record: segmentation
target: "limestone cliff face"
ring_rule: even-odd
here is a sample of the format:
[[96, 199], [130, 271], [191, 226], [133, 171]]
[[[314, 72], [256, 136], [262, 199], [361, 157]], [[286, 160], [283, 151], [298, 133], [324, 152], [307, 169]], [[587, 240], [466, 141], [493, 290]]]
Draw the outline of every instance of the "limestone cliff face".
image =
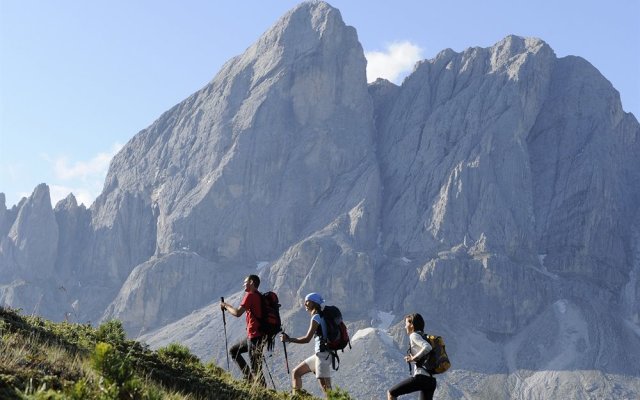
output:
[[629, 223], [637, 216], [640, 193], [638, 164], [639, 136], [637, 120], [631, 115], [623, 112], [617, 91], [586, 61], [577, 57], [568, 57], [557, 61], [553, 72], [549, 95], [527, 139], [533, 173], [535, 236], [541, 254], [546, 254], [545, 263], [550, 269], [560, 273], [575, 274], [588, 279], [603, 280], [603, 287], [617, 292], [628, 279], [633, 257], [632, 231], [636, 225]]
[[[391, 259], [404, 255], [413, 261], [395, 263], [391, 270], [419, 267], [420, 275], [409, 274], [404, 284], [420, 288], [417, 293], [434, 293], [436, 308], [459, 312], [489, 331], [511, 333], [529, 321], [532, 314], [554, 297], [549, 290], [556, 273], [587, 281], [604, 278], [608, 283], [598, 286], [598, 294], [607, 297], [607, 291], [620, 292], [632, 268], [632, 225], [626, 219], [637, 214], [638, 194], [638, 127], [634, 117], [622, 111], [617, 92], [585, 61], [575, 57], [557, 59], [549, 47], [540, 40], [509, 37], [489, 49], [470, 49], [460, 54], [446, 50], [430, 61], [423, 62], [393, 95], [391, 103], [380, 94], [385, 82], [378, 82], [370, 89], [375, 102], [384, 189], [381, 231], [386, 232], [384, 250]], [[395, 305], [403, 301], [404, 293], [392, 299]], [[416, 299], [409, 295], [403, 302], [410, 305]], [[464, 300], [458, 300], [460, 291], [467, 293]]]
[[230, 290], [230, 286], [237, 288], [237, 285], [229, 285], [235, 276], [232, 266], [217, 265], [191, 252], [177, 251], [165, 256], [151, 259], [135, 268], [124, 283], [118, 295], [105, 312], [107, 318], [117, 317], [133, 332], [137, 335], [159, 326], [165, 325], [209, 303], [213, 292], [222, 292]]
[[68, 197], [58, 203], [55, 207], [54, 211], [59, 232], [58, 249], [58, 254], [55, 260], [55, 266], [56, 274], [63, 276], [68, 279], [75, 276], [79, 278], [78, 280], [86, 280], [86, 273], [78, 263], [77, 259], [82, 250], [86, 248], [89, 243], [92, 233], [90, 226], [91, 215], [84, 205], [78, 205], [74, 196], [71, 193]]
[[[485, 242], [493, 250], [513, 255], [530, 252], [534, 245], [534, 238], [526, 229], [533, 221], [531, 180], [526, 139], [546, 95], [555, 58], [550, 48], [540, 40], [509, 37], [489, 49], [470, 49], [459, 55], [447, 49], [433, 60], [420, 64], [412, 75], [405, 81], [392, 105], [378, 109], [379, 143], [385, 190], [395, 196], [385, 196], [383, 224], [387, 235], [385, 247], [402, 252], [432, 253], [465, 242], [469, 245], [478, 242], [484, 232]], [[415, 218], [408, 229], [404, 224]]]
[[[262, 276], [262, 289], [278, 291], [287, 329], [297, 334], [309, 321], [300, 304], [306, 292], [317, 291], [342, 308], [360, 347], [347, 355], [335, 382], [358, 397], [371, 398], [405, 375], [402, 315], [418, 311], [426, 317], [429, 330], [446, 336], [455, 369], [441, 378], [438, 389], [444, 398], [562, 398], [579, 393], [601, 397], [636, 397], [640, 390], [639, 361], [632, 356], [640, 351], [640, 126], [634, 116], [624, 112], [617, 92], [595, 68], [579, 57], [558, 58], [543, 40], [510, 36], [489, 48], [471, 48], [459, 53], [448, 50], [418, 64], [400, 87], [384, 80], [366, 85], [366, 62], [354, 28], [345, 25], [338, 10], [319, 0], [297, 5], [242, 54], [226, 63], [212, 81], [133, 137], [111, 163], [104, 190], [88, 210], [69, 197], [51, 209], [47, 185], [38, 186], [31, 197], [9, 210], [0, 196], [0, 301], [51, 317], [79, 321], [120, 318], [133, 336], [142, 334], [154, 347], [181, 339], [203, 358], [225, 357], [217, 300], [221, 295], [238, 303], [242, 278], [253, 272]], [[360, 380], [358, 367], [375, 361], [365, 346], [375, 346], [387, 364], [379, 373]], [[229, 336], [242, 336], [242, 320], [229, 321]], [[303, 356], [303, 349], [292, 349], [291, 357]], [[491, 392], [490, 387], [507, 387], [503, 393]], [[287, 374], [273, 371], [286, 384]]]
[[[546, 301], [546, 288], [534, 268], [538, 265], [535, 243], [532, 176], [526, 139], [547, 95], [555, 59], [552, 50], [541, 40], [509, 37], [489, 49], [470, 49], [461, 54], [443, 50], [434, 60], [422, 62], [405, 81], [391, 104], [381, 101], [376, 111], [384, 190], [382, 229], [385, 234], [383, 248], [391, 260], [404, 256], [412, 261], [392, 268], [410, 271], [402, 285], [417, 287], [416, 297], [399, 292], [391, 301], [408, 305], [419, 299], [419, 293], [432, 293], [434, 309], [462, 312], [469, 321], [487, 330], [506, 333], [512, 332]], [[467, 293], [463, 300], [459, 295], [461, 291]], [[382, 281], [382, 291], [389, 292]]]

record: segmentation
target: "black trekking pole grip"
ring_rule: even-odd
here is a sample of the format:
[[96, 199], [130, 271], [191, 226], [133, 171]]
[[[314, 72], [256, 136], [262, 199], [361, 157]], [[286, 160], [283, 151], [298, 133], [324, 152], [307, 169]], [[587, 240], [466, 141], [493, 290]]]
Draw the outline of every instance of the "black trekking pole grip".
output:
[[[229, 354], [228, 344], [226, 328], [226, 321], [225, 310], [223, 307], [222, 312], [223, 322], [225, 341], [225, 350], [227, 365], [227, 370], [230, 371]], [[224, 303], [224, 297], [221, 297], [221, 304]]]
[[[225, 309], [222, 310], [223, 320], [223, 326], [224, 324], [226, 328], [226, 320], [225, 313]], [[224, 297], [219, 298], [221, 299], [221, 304], [224, 303]]]

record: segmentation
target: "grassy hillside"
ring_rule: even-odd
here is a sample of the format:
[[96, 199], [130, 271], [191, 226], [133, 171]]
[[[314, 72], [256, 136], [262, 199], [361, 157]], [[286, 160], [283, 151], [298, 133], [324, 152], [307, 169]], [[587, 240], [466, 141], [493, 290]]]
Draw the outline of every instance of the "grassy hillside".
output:
[[[214, 399], [218, 400], [255, 399], [291, 399], [291, 394], [256, 387], [234, 379], [224, 370], [213, 363], [203, 364], [182, 345], [175, 344], [153, 351], [141, 343], [126, 339], [120, 321], [110, 321], [95, 329], [90, 325], [51, 322], [38, 317], [22, 316], [17, 311], [0, 307], [0, 399]], [[346, 393], [338, 391], [330, 397], [336, 399], [349, 399]], [[312, 399], [312, 396], [300, 395], [296, 399]]]

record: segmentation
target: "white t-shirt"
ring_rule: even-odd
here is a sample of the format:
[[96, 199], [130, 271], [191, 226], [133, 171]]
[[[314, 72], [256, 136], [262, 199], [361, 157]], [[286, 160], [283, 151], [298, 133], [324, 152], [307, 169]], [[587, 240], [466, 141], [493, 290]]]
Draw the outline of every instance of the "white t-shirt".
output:
[[[428, 341], [426, 341], [418, 332], [414, 332], [409, 335], [410, 343], [410, 353], [414, 358], [419, 359], [422, 357], [426, 356], [426, 354], [432, 350], [432, 348]], [[420, 374], [421, 375], [429, 375], [427, 371], [423, 368], [418, 368], [414, 364], [414, 371], [413, 376]]]

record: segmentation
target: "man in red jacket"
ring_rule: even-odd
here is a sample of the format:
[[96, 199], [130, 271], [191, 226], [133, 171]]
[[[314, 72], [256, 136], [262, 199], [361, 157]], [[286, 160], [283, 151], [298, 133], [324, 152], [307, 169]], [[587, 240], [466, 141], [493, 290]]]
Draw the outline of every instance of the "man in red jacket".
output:
[[[260, 325], [259, 321], [262, 316], [261, 295], [257, 290], [260, 284], [260, 278], [256, 275], [249, 275], [243, 282], [245, 294], [238, 308], [236, 308], [225, 302], [221, 302], [221, 309], [228, 312], [235, 317], [241, 317], [246, 311], [246, 320], [247, 338], [239, 341], [228, 350], [233, 359], [238, 365], [246, 379], [251, 382], [257, 382], [266, 388], [266, 384], [262, 369], [262, 352], [264, 345], [264, 338], [260, 330]], [[251, 365], [250, 370], [242, 354], [248, 352]]]

